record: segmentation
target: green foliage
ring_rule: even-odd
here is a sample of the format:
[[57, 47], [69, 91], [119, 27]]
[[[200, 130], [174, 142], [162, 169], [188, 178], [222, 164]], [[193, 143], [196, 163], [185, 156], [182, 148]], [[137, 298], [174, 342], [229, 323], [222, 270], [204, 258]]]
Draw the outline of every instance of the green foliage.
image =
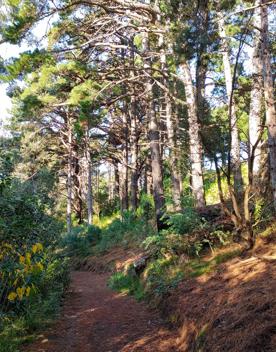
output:
[[88, 226], [79, 226], [73, 228], [70, 234], [65, 234], [62, 240], [62, 245], [65, 249], [65, 252], [70, 256], [75, 256], [86, 257], [92, 253], [92, 247], [100, 241], [101, 237], [102, 231], [99, 227], [92, 225]]
[[103, 229], [102, 235], [100, 240], [95, 249], [96, 252], [103, 252], [115, 246], [122, 245], [126, 247], [130, 244], [138, 243], [140, 244], [142, 240], [146, 238], [150, 233], [154, 233], [152, 226], [142, 218], [135, 217], [137, 216], [131, 212], [124, 212], [122, 219], [117, 219], [113, 220], [111, 224], [107, 228]]
[[29, 182], [23, 183], [17, 180], [13, 180], [10, 187], [6, 187], [3, 191], [0, 200], [0, 239], [3, 241], [21, 246], [26, 243], [31, 244], [37, 242], [41, 242], [44, 244], [49, 244], [54, 242], [57, 237], [57, 234], [61, 232], [63, 225], [47, 213], [47, 201], [49, 206], [53, 205], [45, 193], [40, 195], [34, 192], [33, 185]]
[[168, 231], [149, 236], [144, 240], [142, 244], [146, 250], [149, 250], [152, 255], [156, 257], [163, 257], [179, 255], [182, 253], [186, 253], [190, 251], [190, 247], [187, 236], [183, 236], [178, 234], [170, 233]]
[[151, 262], [146, 269], [145, 274], [145, 282], [146, 292], [150, 295], [161, 296], [167, 293], [171, 289], [177, 287], [177, 286], [183, 278], [183, 272], [180, 267], [176, 265], [176, 258], [161, 258]]
[[142, 193], [141, 197], [140, 198], [139, 206], [136, 212], [137, 216], [143, 218], [147, 221], [153, 218], [154, 216], [154, 203], [153, 196], [145, 193]]
[[125, 293], [131, 295], [133, 295], [138, 301], [142, 300], [145, 296], [144, 290], [141, 282], [137, 276], [127, 273], [117, 272], [111, 276], [108, 282], [108, 286], [112, 289], [118, 292]]
[[20, 305], [15, 305], [12, 310], [5, 314], [1, 313], [0, 326], [0, 352], [14, 352], [19, 351], [19, 347], [22, 343], [29, 342], [34, 338], [36, 333], [41, 329], [45, 329], [58, 315], [61, 301], [64, 291], [68, 284], [69, 278], [68, 264], [67, 260], [58, 256], [52, 252], [46, 252], [43, 271], [36, 277], [36, 281], [33, 283], [36, 288], [30, 295], [28, 299], [22, 300]]
[[201, 220], [198, 215], [195, 209], [186, 207], [183, 213], [172, 214], [167, 221], [168, 225], [170, 225], [170, 227], [169, 231], [173, 233], [182, 234], [186, 234], [193, 231], [194, 230], [201, 224]]

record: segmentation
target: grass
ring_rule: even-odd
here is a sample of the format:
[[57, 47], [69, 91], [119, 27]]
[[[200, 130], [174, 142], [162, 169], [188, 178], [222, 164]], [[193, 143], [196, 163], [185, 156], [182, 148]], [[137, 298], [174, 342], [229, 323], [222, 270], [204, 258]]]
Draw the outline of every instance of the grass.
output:
[[199, 258], [194, 259], [190, 259], [188, 263], [182, 264], [178, 262], [177, 257], [167, 258], [159, 258], [151, 261], [148, 265], [144, 273], [139, 277], [134, 274], [131, 266], [127, 272], [115, 272], [109, 279], [108, 286], [115, 291], [134, 296], [139, 301], [147, 298], [156, 303], [161, 301], [163, 296], [172, 289], [177, 287], [180, 282], [188, 278], [195, 278], [215, 271], [219, 265], [228, 261], [240, 254], [240, 250], [235, 249], [223, 252], [208, 260], [204, 260]]
[[198, 277], [202, 275], [207, 274], [216, 270], [219, 265], [228, 261], [240, 255], [242, 250], [238, 249], [234, 249], [234, 250], [225, 251], [225, 252], [217, 254], [216, 256], [209, 260], [205, 260], [199, 259], [192, 260], [187, 263], [184, 268], [185, 273], [185, 277]]
[[111, 276], [108, 282], [108, 286], [115, 291], [122, 293], [129, 294], [127, 295], [132, 295], [139, 301], [145, 298], [145, 293], [141, 282], [138, 277], [129, 274], [125, 274], [121, 272], [117, 272]]

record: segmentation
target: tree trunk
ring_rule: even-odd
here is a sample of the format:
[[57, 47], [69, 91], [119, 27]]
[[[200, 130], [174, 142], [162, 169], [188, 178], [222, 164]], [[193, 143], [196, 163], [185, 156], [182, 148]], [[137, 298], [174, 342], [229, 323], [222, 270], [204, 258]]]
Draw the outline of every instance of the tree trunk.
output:
[[[166, 125], [168, 140], [168, 145], [170, 154], [170, 158], [169, 160], [171, 176], [172, 187], [173, 209], [175, 211], [181, 211], [181, 187], [180, 185], [182, 181], [181, 179], [181, 175], [179, 171], [177, 153], [177, 146], [175, 133], [175, 129], [173, 119], [173, 113], [172, 104], [171, 100], [166, 91], [164, 93], [164, 101], [166, 109]], [[164, 72], [165, 76], [163, 83], [166, 88], [169, 89], [168, 72], [167, 59], [165, 51], [163, 48], [164, 44], [164, 36], [160, 34], [159, 45], [161, 48], [160, 59], [162, 71]]]
[[[253, 173], [253, 184], [257, 185], [260, 172], [261, 158], [260, 134], [261, 126], [261, 116], [262, 94], [262, 70], [261, 47], [261, 34], [260, 30], [261, 26], [261, 10], [259, 6], [255, 10], [254, 19], [253, 23], [255, 36], [254, 41], [254, 49], [252, 59], [252, 85], [250, 106], [249, 121], [249, 157], [252, 153], [253, 147], [255, 150], [254, 156]], [[256, 6], [260, 5], [261, 0], [256, 0], [255, 3]]]
[[229, 46], [226, 37], [225, 25], [224, 20], [223, 13], [219, 12], [219, 33], [221, 40], [221, 46], [223, 58], [224, 73], [225, 77], [226, 85], [227, 100], [229, 112], [230, 126], [230, 137], [231, 169], [233, 170], [234, 180], [234, 186], [235, 192], [239, 193], [242, 189], [242, 175], [241, 171], [240, 150], [240, 143], [239, 136], [238, 123], [235, 103], [233, 97], [233, 82], [231, 70], [231, 64], [229, 54]]
[[193, 195], [196, 203], [196, 207], [201, 207], [205, 206], [205, 201], [203, 180], [202, 159], [202, 150], [201, 141], [199, 133], [199, 127], [195, 94], [194, 91], [191, 73], [188, 64], [185, 62], [181, 64], [183, 76], [183, 81], [185, 89], [185, 93], [187, 102], [188, 115], [189, 129], [190, 158], [191, 164], [191, 183]]
[[130, 138], [131, 160], [131, 180], [130, 184], [131, 202], [131, 210], [136, 211], [138, 204], [138, 200], [137, 196], [138, 190], [138, 149], [137, 126], [136, 105], [136, 101], [132, 96], [131, 100], [130, 123]]
[[[261, 25], [262, 33], [261, 31], [262, 41], [262, 55], [264, 82], [264, 91], [266, 111], [266, 123], [268, 131], [268, 145], [269, 151], [270, 169], [270, 173], [271, 183], [273, 194], [273, 200], [275, 212], [276, 212], [276, 119], [275, 104], [272, 73], [270, 53], [269, 53], [268, 30], [268, 15], [267, 6], [261, 6]], [[262, 4], [265, 4], [264, 0], [262, 0]]]
[[197, 55], [196, 72], [196, 97], [198, 116], [198, 122], [203, 123], [206, 113], [205, 88], [205, 84], [208, 67], [207, 50], [207, 44], [206, 33], [208, 30], [209, 14], [208, 5], [210, 0], [199, 0], [198, 3], [198, 31], [199, 47]]
[[66, 217], [67, 229], [67, 233], [70, 234], [72, 229], [72, 132], [70, 123], [70, 119], [68, 122], [68, 161], [67, 182], [67, 208]]
[[75, 146], [74, 163], [74, 178], [76, 201], [77, 201], [76, 208], [76, 215], [78, 220], [78, 224], [82, 224], [83, 222], [83, 208], [82, 191], [82, 187], [80, 177], [81, 179], [81, 171], [79, 162], [79, 158], [78, 156], [76, 147]]
[[120, 185], [120, 191], [121, 209], [121, 213], [122, 213], [127, 210], [128, 210], [129, 205], [128, 192], [128, 125], [127, 116], [125, 112], [123, 112], [123, 117], [124, 139], [123, 143], [122, 160], [121, 168]]
[[157, 117], [153, 107], [153, 103], [150, 101], [150, 107], [148, 112], [149, 120], [149, 136], [151, 155], [152, 178], [153, 186], [153, 193], [156, 213], [157, 225], [159, 227], [160, 220], [164, 212], [165, 201], [164, 196], [163, 185], [162, 164], [160, 152], [159, 139], [160, 138], [159, 133]]
[[91, 225], [92, 224], [93, 216], [93, 205], [92, 186], [92, 172], [91, 157], [89, 149], [89, 129], [87, 129], [86, 134], [86, 147], [85, 145], [86, 151], [86, 156], [87, 176], [87, 219], [88, 225]]
[[[155, 110], [155, 106], [152, 89], [153, 81], [150, 78], [146, 84], [146, 90], [148, 97], [147, 118], [148, 116], [149, 131], [148, 136], [150, 144], [151, 158], [152, 180], [153, 190], [153, 194], [155, 207], [157, 227], [159, 230], [161, 223], [161, 219], [164, 213], [165, 203], [163, 185], [162, 160], [160, 150], [160, 141], [159, 124]], [[143, 48], [145, 53], [149, 52], [148, 39], [147, 34], [145, 34], [143, 39]], [[150, 67], [150, 64], [146, 61], [143, 65], [147, 72]]]
[[182, 184], [181, 175], [179, 171], [177, 149], [177, 145], [175, 135], [175, 131], [173, 122], [172, 109], [172, 105], [169, 97], [166, 97], [166, 121], [168, 138], [168, 142], [170, 150], [170, 161], [169, 159], [171, 172], [172, 190], [172, 194], [174, 207], [174, 211], [181, 211], [181, 182]]
[[116, 197], [120, 198], [120, 178], [118, 166], [118, 162], [114, 162], [114, 182], [115, 180], [114, 188], [114, 192]]
[[146, 192], [148, 195], [152, 195], [153, 193], [153, 188], [152, 175], [151, 162], [151, 158], [149, 157], [147, 157], [147, 160], [145, 168], [145, 186]]

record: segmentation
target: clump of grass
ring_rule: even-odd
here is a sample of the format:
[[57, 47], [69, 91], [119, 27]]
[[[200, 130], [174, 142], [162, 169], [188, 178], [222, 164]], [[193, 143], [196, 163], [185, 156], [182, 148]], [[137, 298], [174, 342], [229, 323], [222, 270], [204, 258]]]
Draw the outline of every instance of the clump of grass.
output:
[[127, 274], [121, 272], [117, 272], [111, 276], [108, 282], [108, 286], [115, 291], [127, 294], [132, 295], [139, 301], [143, 299], [144, 299], [145, 295], [143, 287], [141, 282], [138, 277], [127, 273]]

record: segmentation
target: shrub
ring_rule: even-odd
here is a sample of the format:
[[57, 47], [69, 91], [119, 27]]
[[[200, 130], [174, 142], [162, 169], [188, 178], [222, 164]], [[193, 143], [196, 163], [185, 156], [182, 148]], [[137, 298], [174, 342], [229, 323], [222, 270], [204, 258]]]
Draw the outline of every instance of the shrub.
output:
[[192, 208], [187, 207], [183, 212], [183, 213], [172, 214], [167, 221], [167, 224], [171, 226], [170, 227], [169, 231], [172, 232], [179, 234], [186, 234], [191, 232], [197, 228], [201, 224], [201, 220], [196, 211]]
[[[12, 283], [7, 292], [14, 293], [14, 295], [10, 296], [9, 304], [3, 305], [2, 308], [0, 323], [0, 352], [17, 352], [20, 344], [29, 340], [38, 329], [45, 328], [58, 314], [63, 293], [69, 282], [69, 277], [68, 262], [66, 258], [59, 257], [51, 251], [43, 250], [43, 252], [39, 253], [40, 257], [37, 261], [33, 258], [28, 259], [27, 253], [24, 260], [19, 266], [16, 262], [17, 270], [20, 270], [18, 281], [16, 280]], [[26, 288], [22, 291], [24, 284], [24, 280], [28, 280], [28, 284], [31, 289], [27, 295]], [[41, 265], [38, 271], [34, 274], [33, 270], [37, 264]], [[10, 271], [10, 279], [14, 274], [14, 267]], [[21, 272], [27, 269], [26, 276]], [[6, 293], [5, 297], [9, 297]], [[17, 288], [21, 289], [19, 292]]]
[[131, 243], [140, 243], [147, 237], [149, 233], [153, 233], [154, 231], [151, 225], [146, 221], [138, 217], [134, 214], [130, 212], [124, 212], [122, 219], [116, 219], [106, 228], [102, 230], [101, 238], [95, 249], [96, 252], [103, 252], [111, 248], [120, 244], [126, 247]]
[[92, 247], [97, 244], [100, 240], [102, 231], [99, 227], [93, 225], [87, 226], [78, 226], [72, 229], [71, 233], [64, 235], [61, 245], [65, 248], [67, 255], [71, 256], [75, 256], [86, 257], [92, 253]]
[[153, 196], [145, 193], [142, 193], [139, 206], [136, 212], [137, 216], [141, 218], [143, 218], [147, 221], [153, 218], [154, 218], [155, 214], [154, 213], [154, 203]]

